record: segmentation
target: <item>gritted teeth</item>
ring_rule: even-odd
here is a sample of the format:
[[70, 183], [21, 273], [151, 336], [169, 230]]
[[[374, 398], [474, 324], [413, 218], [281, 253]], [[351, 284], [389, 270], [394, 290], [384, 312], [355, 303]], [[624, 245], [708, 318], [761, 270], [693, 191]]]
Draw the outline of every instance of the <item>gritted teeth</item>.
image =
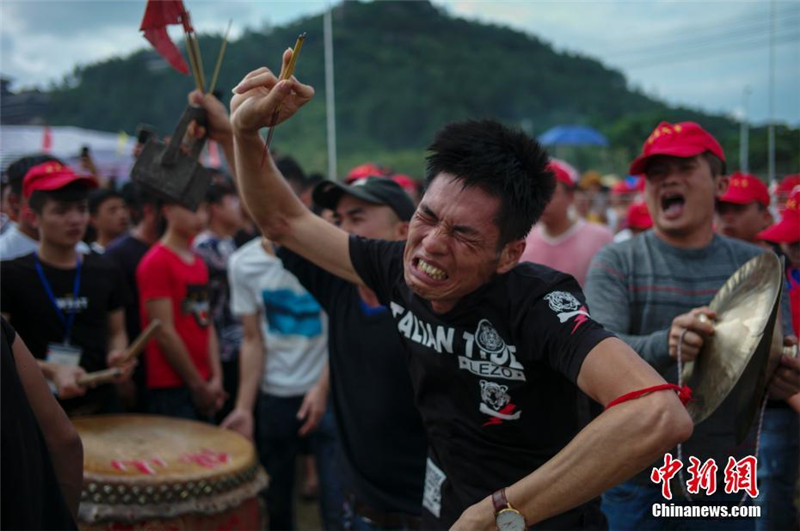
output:
[[444, 271], [429, 264], [422, 259], [418, 259], [418, 268], [422, 271], [426, 273], [426, 275], [436, 280], [444, 280], [448, 278], [448, 275]]

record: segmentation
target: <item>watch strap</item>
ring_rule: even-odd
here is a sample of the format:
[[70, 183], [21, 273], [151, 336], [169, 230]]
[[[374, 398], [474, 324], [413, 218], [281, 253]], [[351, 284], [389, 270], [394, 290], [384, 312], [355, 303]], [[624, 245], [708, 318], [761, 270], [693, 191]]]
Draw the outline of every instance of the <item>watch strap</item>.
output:
[[502, 510], [510, 507], [505, 492], [505, 488], [501, 488], [492, 494], [492, 500], [494, 508], [495, 514], [499, 513]]

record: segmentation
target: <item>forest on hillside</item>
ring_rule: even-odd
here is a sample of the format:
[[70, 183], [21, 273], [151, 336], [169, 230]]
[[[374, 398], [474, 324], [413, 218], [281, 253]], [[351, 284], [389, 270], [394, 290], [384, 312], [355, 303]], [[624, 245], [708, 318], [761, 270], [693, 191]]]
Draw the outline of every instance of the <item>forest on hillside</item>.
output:
[[[591, 58], [553, 51], [552, 47], [533, 36], [512, 29], [456, 18], [427, 2], [350, 2], [338, 4], [333, 13], [339, 175], [362, 161], [374, 160], [421, 178], [424, 149], [437, 129], [453, 120], [490, 117], [521, 127], [535, 136], [558, 124], [592, 125], [607, 136], [612, 147], [569, 150], [565, 153], [582, 171], [591, 168], [621, 174], [658, 121], [698, 120], [723, 143], [731, 169], [738, 165], [739, 124], [729, 118], [669, 106], [629, 87], [624, 75]], [[186, 95], [193, 87], [192, 78], [175, 73], [154, 51], [144, 47], [133, 54], [79, 67], [50, 93], [48, 123], [132, 133], [140, 123], [154, 124], [160, 135], [170, 134], [186, 104]], [[308, 35], [297, 65], [296, 76], [316, 89], [316, 97], [295, 118], [277, 130], [273, 148], [296, 157], [309, 172], [327, 170], [323, 32], [322, 14], [297, 20], [287, 26], [250, 30], [228, 45], [218, 84], [221, 99], [228, 104], [230, 90], [248, 71], [263, 65], [278, 70], [281, 51], [292, 45], [300, 32]], [[778, 175], [800, 169], [800, 129], [776, 128], [776, 155]], [[767, 131], [763, 127], [750, 130], [750, 165], [753, 172], [767, 172]], [[208, 80], [220, 48], [222, 36], [201, 34], [199, 40]]]

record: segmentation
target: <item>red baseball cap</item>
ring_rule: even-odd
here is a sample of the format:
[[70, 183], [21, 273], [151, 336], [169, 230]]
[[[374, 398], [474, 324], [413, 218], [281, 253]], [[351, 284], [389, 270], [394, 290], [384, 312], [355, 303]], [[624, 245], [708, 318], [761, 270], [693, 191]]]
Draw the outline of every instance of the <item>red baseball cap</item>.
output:
[[655, 129], [644, 143], [642, 149], [642, 153], [630, 164], [629, 173], [633, 175], [645, 173], [650, 156], [664, 155], [687, 158], [709, 151], [718, 157], [724, 162], [725, 158], [722, 148], [713, 136], [695, 122], [681, 122], [673, 125], [667, 122], [661, 122]]
[[797, 174], [787, 175], [776, 185], [775, 191], [776, 194], [783, 193], [789, 194], [796, 186], [800, 185], [800, 173]]
[[639, 176], [631, 175], [615, 183], [611, 188], [610, 193], [613, 195], [620, 195], [637, 193], [643, 190], [644, 179]]
[[729, 183], [726, 193], [718, 201], [739, 204], [748, 204], [754, 202], [758, 202], [767, 208], [771, 202], [766, 184], [757, 177], [751, 174], [742, 173], [737, 171], [730, 176]]
[[81, 176], [76, 174], [71, 168], [55, 161], [49, 161], [33, 167], [27, 172], [23, 180], [23, 196], [29, 199], [33, 192], [38, 190], [47, 191], [58, 190], [74, 182], [84, 182], [88, 188], [98, 188], [98, 181], [93, 176], [85, 175]]
[[410, 194], [414, 194], [417, 192], [419, 185], [414, 179], [407, 175], [403, 174], [393, 174], [389, 178], [395, 182], [403, 188], [406, 192]]
[[628, 228], [646, 230], [652, 227], [653, 223], [646, 204], [645, 202], [636, 202], [631, 204], [628, 208], [626, 219]]
[[345, 184], [349, 184], [360, 179], [370, 177], [384, 177], [388, 176], [392, 173], [386, 168], [370, 162], [368, 162], [352, 168], [345, 179]]
[[792, 191], [786, 204], [786, 208], [782, 214], [781, 220], [758, 234], [757, 238], [776, 243], [792, 243], [800, 241], [800, 184]]
[[551, 158], [547, 168], [555, 175], [556, 179], [564, 184], [571, 189], [577, 185], [579, 179], [579, 175], [577, 171], [574, 167], [562, 160]]

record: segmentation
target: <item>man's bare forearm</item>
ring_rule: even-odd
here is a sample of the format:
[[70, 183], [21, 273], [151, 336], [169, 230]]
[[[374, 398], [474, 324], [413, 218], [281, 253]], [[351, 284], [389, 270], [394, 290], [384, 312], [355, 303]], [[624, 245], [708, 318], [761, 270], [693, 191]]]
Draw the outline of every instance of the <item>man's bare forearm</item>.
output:
[[263, 369], [263, 361], [264, 357], [262, 340], [258, 339], [249, 339], [245, 338], [240, 349], [240, 379], [235, 408], [252, 412], [254, 408]]
[[[521, 511], [530, 525], [564, 512], [593, 498], [609, 488], [628, 479], [649, 465], [676, 445], [689, 437], [692, 430], [691, 420], [675, 394], [669, 391], [660, 391], [617, 406], [605, 412], [586, 427], [559, 453], [533, 473], [506, 489], [509, 502]], [[485, 501], [491, 506], [491, 501], [488, 497]]]
[[162, 352], [169, 363], [188, 387], [195, 387], [203, 383], [203, 379], [193, 363], [187, 350], [180, 337], [172, 326], [166, 326], [162, 324], [155, 336], [157, 342]]
[[243, 200], [253, 218], [267, 237], [277, 242], [290, 230], [290, 220], [305, 213], [306, 209], [296, 197], [268, 154], [262, 166], [263, 142], [257, 133], [234, 132], [234, 146], [238, 183]]

